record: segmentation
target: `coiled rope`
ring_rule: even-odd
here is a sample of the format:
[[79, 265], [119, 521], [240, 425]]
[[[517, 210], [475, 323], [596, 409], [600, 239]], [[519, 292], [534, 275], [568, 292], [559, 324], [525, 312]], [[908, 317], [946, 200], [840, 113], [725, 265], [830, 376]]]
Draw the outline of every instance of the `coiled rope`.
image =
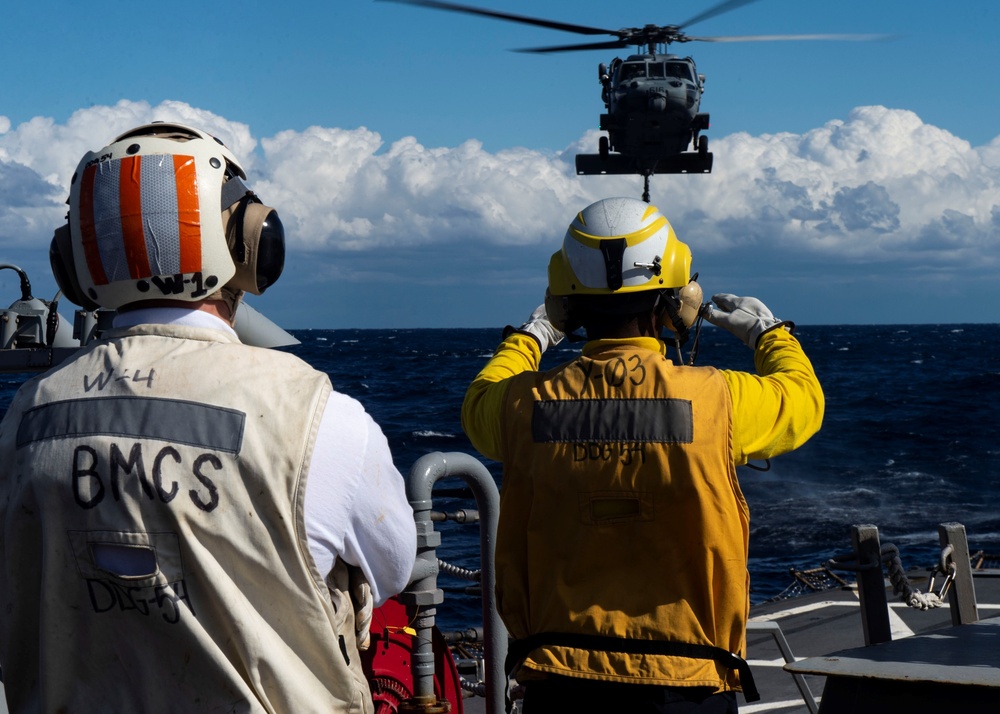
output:
[[[898, 549], [893, 543], [881, 545], [880, 554], [880, 562], [872, 563], [859, 563], [855, 554], [835, 556], [826, 562], [826, 566], [832, 570], [860, 571], [880, 568], [884, 565], [895, 594], [911, 608], [922, 610], [935, 609], [945, 604], [944, 596], [948, 589], [955, 572], [955, 564], [950, 559], [952, 549], [949, 545], [942, 552], [939, 564], [932, 570], [929, 591], [925, 593], [912, 586], [905, 573]], [[932, 591], [934, 572], [940, 572], [947, 576], [939, 594]]]

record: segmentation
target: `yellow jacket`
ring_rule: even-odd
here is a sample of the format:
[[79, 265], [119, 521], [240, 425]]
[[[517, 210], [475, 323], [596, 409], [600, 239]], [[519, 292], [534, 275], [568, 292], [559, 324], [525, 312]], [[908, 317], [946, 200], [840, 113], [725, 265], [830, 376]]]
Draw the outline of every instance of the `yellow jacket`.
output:
[[[517, 332], [508, 337], [470, 387], [463, 405], [463, 426], [477, 450], [505, 464], [497, 548], [497, 587], [500, 612], [515, 640], [545, 632], [600, 635], [634, 641], [667, 640], [743, 653], [749, 582], [747, 574], [748, 511], [735, 475], [735, 465], [789, 451], [804, 443], [821, 425], [823, 392], [797, 341], [783, 329], [762, 336], [755, 357], [760, 376], [705, 367], [677, 367], [667, 360], [663, 343], [651, 338], [588, 342], [579, 358], [545, 373], [536, 372], [541, 354], [535, 339]], [[588, 646], [586, 641], [535, 647], [525, 661], [522, 677], [551, 673], [615, 681], [712, 687], [726, 690], [739, 687], [735, 672], [713, 660], [655, 654], [636, 654]]]

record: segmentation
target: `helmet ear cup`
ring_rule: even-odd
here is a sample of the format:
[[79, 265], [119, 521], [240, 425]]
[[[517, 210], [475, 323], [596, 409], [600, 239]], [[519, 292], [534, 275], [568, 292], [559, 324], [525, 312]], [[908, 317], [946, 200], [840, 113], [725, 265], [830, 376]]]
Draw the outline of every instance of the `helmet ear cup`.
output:
[[679, 315], [685, 327], [690, 328], [696, 321], [703, 302], [703, 290], [697, 282], [697, 274], [687, 285], [680, 289], [679, 293], [680, 305]]
[[227, 286], [233, 289], [260, 295], [280, 277], [283, 269], [285, 254], [285, 244], [283, 224], [274, 209], [263, 204], [252, 194], [246, 194], [231, 217], [228, 232], [228, 244], [237, 271]]
[[67, 224], [56, 229], [50, 245], [49, 256], [51, 268], [58, 287], [67, 299], [89, 311], [99, 310], [99, 305], [92, 301], [84, 292], [77, 277], [74, 260], [70, 228]]
[[663, 303], [658, 313], [658, 321], [661, 328], [665, 328], [675, 333], [682, 334], [696, 322], [703, 301], [703, 290], [694, 277], [691, 281], [677, 292], [677, 296], [667, 294], [662, 297]]
[[285, 256], [285, 241], [283, 225], [276, 211], [270, 208], [261, 223], [260, 236], [257, 245], [257, 256], [255, 270], [257, 286], [260, 294], [277, 281], [283, 271]]

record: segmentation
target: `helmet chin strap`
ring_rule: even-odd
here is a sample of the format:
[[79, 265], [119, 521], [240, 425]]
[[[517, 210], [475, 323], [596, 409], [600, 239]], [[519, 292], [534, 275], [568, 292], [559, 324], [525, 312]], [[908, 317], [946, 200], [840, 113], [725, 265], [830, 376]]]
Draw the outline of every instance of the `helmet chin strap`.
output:
[[241, 290], [236, 290], [226, 285], [207, 299], [212, 300], [217, 300], [223, 302], [229, 311], [229, 322], [232, 324], [235, 320], [237, 309], [245, 292]]
[[687, 342], [689, 335], [689, 330], [682, 320], [677, 306], [674, 300], [670, 297], [661, 293], [659, 300], [659, 310], [666, 312], [674, 333], [674, 340], [678, 348], [682, 347]]

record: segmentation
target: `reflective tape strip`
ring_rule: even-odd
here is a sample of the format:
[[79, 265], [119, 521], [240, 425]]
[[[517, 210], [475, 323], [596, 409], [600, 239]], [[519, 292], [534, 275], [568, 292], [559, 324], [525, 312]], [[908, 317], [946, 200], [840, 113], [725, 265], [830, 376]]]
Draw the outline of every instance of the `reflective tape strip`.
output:
[[91, 279], [95, 285], [104, 285], [108, 283], [101, 259], [96, 234], [94, 196], [95, 176], [99, 165], [93, 165], [86, 168], [83, 174], [80, 191], [79, 206], [82, 244]]
[[131, 272], [133, 278], [179, 273], [179, 223], [177, 217], [177, 187], [175, 178], [173, 155], [149, 155], [143, 157], [140, 174], [141, 196], [142, 231], [134, 237], [147, 253], [148, 261], [145, 272]]
[[599, 442], [664, 443], [691, 443], [693, 439], [693, 422], [692, 405], [689, 400], [673, 399], [605, 399], [601, 400], [546, 400], [535, 402], [532, 417], [533, 440], [537, 443], [563, 442], [568, 443]]
[[104, 272], [109, 282], [125, 279], [128, 275], [124, 242], [122, 236], [123, 228], [119, 202], [120, 198], [120, 180], [121, 164], [117, 161], [98, 164], [94, 182], [93, 196], [94, 200], [94, 225], [96, 245]]
[[202, 447], [213, 450], [238, 454], [241, 448], [246, 414], [236, 410], [193, 402], [167, 399], [136, 397], [109, 397], [61, 401], [35, 407], [25, 412], [18, 427], [17, 448], [42, 440], [102, 435], [161, 440], [171, 443]]
[[130, 156], [119, 160], [119, 214], [121, 218], [121, 237], [128, 276], [134, 279], [148, 277], [150, 273], [150, 266], [146, 248], [146, 238], [144, 228], [142, 191], [143, 165], [142, 156]]
[[136, 280], [158, 275], [199, 272], [202, 268], [201, 226], [196, 163], [192, 156], [148, 154], [101, 162], [85, 169], [80, 192], [80, 219], [83, 248], [94, 285], [102, 285], [121, 280]]
[[179, 272], [184, 274], [202, 271], [202, 259], [200, 207], [198, 194], [196, 165], [193, 157], [174, 155], [176, 183], [176, 196], [178, 217], [179, 264]]

